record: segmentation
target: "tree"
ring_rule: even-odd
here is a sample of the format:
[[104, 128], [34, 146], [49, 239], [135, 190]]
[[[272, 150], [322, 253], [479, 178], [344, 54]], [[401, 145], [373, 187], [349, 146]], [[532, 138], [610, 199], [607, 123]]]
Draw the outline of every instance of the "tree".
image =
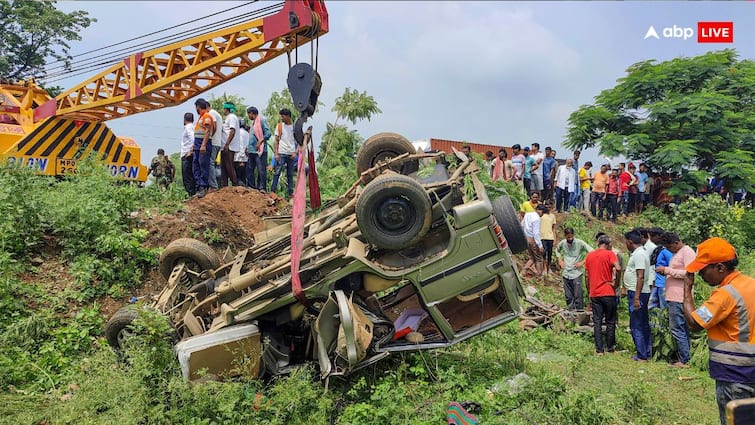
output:
[[287, 107], [292, 113], [292, 119], [295, 120], [297, 116], [297, 112], [294, 107], [293, 100], [288, 89], [287, 88], [278, 93], [277, 91], [272, 93], [265, 108], [262, 112], [269, 125], [271, 130], [275, 128], [280, 120], [280, 110]]
[[[364, 119], [370, 120], [373, 115], [383, 113], [378, 107], [374, 97], [367, 95], [366, 90], [360, 93], [355, 89], [351, 89], [347, 87], [342, 95], [336, 99], [332, 111], [337, 113], [336, 119], [332, 126], [334, 128], [339, 128], [338, 123], [339, 119], [345, 119], [355, 125], [357, 121]], [[325, 147], [321, 147], [322, 154], [320, 157], [321, 162], [324, 163], [331, 149], [332, 138], [335, 133], [331, 132], [327, 138], [324, 135]]]
[[240, 96], [231, 94], [230, 96], [224, 92], [221, 97], [216, 97], [213, 93], [207, 100], [210, 104], [212, 108], [222, 114], [223, 110], [223, 104], [227, 102], [233, 103], [236, 109], [235, 113], [238, 117], [243, 118], [247, 117], [246, 111], [246, 107], [244, 104], [244, 98]]
[[67, 42], [81, 40], [79, 33], [97, 19], [88, 17], [88, 12], [79, 10], [69, 13], [65, 13], [56, 9], [54, 1], [18, 0], [2, 0], [0, 4], [0, 72], [0, 78], [18, 80], [31, 77], [44, 78], [47, 61], [61, 62], [65, 69], [70, 69], [72, 57], [69, 53], [70, 46]]
[[679, 58], [659, 63], [653, 60], [636, 63], [627, 69], [627, 75], [619, 80], [614, 88], [602, 91], [595, 99], [595, 104], [582, 106], [570, 116], [567, 139], [564, 145], [572, 150], [598, 146], [601, 154], [611, 156], [620, 155], [646, 162], [651, 168], [676, 174], [672, 194], [690, 193], [700, 187], [708, 173], [712, 172], [722, 177], [728, 190], [743, 188], [750, 192], [755, 190], [755, 65], [752, 60], [739, 60], [736, 51], [728, 49], [690, 58]]

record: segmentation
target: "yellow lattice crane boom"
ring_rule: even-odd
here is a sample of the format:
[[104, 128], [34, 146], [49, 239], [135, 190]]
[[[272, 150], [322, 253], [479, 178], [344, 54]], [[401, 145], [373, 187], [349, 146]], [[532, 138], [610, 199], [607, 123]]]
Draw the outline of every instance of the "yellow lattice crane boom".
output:
[[0, 84], [0, 154], [9, 162], [36, 169], [43, 174], [58, 175], [75, 170], [75, 160], [95, 151], [107, 165], [113, 174], [127, 179], [146, 181], [147, 169], [140, 162], [140, 148], [132, 139], [115, 136], [103, 122], [108, 120], [180, 104], [297, 47], [310, 42], [328, 31], [328, 16], [323, 0], [286, 0], [279, 12], [143, 52], [131, 55], [106, 70], [52, 98], [32, 83]]

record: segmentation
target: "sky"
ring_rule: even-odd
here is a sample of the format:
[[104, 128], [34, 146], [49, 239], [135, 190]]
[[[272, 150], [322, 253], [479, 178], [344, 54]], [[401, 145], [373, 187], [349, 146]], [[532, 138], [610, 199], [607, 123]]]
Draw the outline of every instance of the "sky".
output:
[[[603, 90], [613, 87], [632, 63], [653, 59], [660, 61], [734, 47], [742, 58], [755, 59], [755, 1], [735, 2], [579, 2], [327, 1], [330, 31], [320, 39], [318, 70], [324, 82], [319, 100], [325, 104], [314, 117], [315, 139], [318, 143], [327, 122], [334, 122], [333, 102], [347, 87], [371, 94], [383, 112], [353, 126], [364, 139], [383, 131], [400, 133], [412, 141], [436, 138], [505, 146], [536, 143], [556, 149], [562, 158], [567, 151], [560, 146], [566, 134], [568, 116], [580, 106], [589, 103]], [[243, 2], [155, 1], [62, 1], [56, 6], [63, 11], [84, 10], [98, 21], [80, 33], [83, 40], [70, 44], [74, 55], [234, 7], [246, 11], [273, 4], [264, 2], [242, 7]], [[194, 112], [193, 98], [184, 104], [109, 121], [108, 125], [119, 135], [132, 137], [141, 145], [143, 164], [161, 147], [170, 153], [179, 151], [183, 112]], [[285, 89], [288, 64], [284, 55], [200, 95], [204, 97], [237, 94], [262, 111], [272, 92]], [[673, 35], [673, 28], [692, 28], [696, 35], [698, 21], [734, 22], [734, 43], [698, 43], [695, 35], [689, 39], [664, 37], [664, 31]], [[88, 78], [85, 74], [56, 82], [66, 89]], [[582, 152], [584, 160], [598, 160], [597, 149]], [[644, 38], [652, 24], [660, 38]], [[309, 55], [308, 45], [299, 55]]]

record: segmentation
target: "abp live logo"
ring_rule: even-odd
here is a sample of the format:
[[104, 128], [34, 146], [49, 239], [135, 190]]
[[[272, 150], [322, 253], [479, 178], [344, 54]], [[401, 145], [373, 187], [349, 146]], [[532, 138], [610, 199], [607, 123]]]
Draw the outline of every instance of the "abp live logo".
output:
[[733, 27], [733, 22], [697, 22], [697, 39], [698, 43], [733, 43], [734, 32]]

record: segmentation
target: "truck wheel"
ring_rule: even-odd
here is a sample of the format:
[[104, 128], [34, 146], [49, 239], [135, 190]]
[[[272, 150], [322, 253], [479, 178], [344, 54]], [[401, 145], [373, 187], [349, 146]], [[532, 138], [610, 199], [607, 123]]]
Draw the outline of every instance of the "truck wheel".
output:
[[133, 334], [131, 327], [138, 316], [138, 310], [132, 306], [126, 306], [118, 310], [108, 321], [105, 327], [105, 333], [108, 344], [116, 350], [123, 350], [125, 341]]
[[[384, 161], [388, 159], [394, 158], [405, 153], [413, 154], [417, 152], [412, 144], [400, 134], [385, 132], [374, 135], [367, 139], [357, 154], [356, 158], [357, 170], [357, 174], [360, 175], [366, 170], [373, 167], [380, 161]], [[393, 169], [402, 174], [408, 174], [418, 171], [419, 167], [418, 161], [413, 161], [406, 163], [399, 169]]]
[[516, 212], [508, 195], [502, 195], [492, 202], [493, 213], [498, 223], [502, 230], [511, 251], [515, 254], [525, 251], [527, 248], [527, 241]]
[[364, 190], [359, 196], [356, 206], [356, 217], [361, 232], [367, 241], [380, 248], [396, 250], [410, 246], [418, 242], [428, 232], [431, 222], [431, 201], [423, 186], [410, 177], [398, 174], [394, 174], [380, 177], [368, 183]]
[[213, 249], [206, 244], [197, 240], [189, 238], [183, 238], [172, 241], [162, 253], [159, 260], [159, 268], [162, 275], [168, 280], [175, 266], [182, 262], [186, 264], [189, 269], [198, 273], [206, 270], [210, 270], [218, 268], [222, 262]]

